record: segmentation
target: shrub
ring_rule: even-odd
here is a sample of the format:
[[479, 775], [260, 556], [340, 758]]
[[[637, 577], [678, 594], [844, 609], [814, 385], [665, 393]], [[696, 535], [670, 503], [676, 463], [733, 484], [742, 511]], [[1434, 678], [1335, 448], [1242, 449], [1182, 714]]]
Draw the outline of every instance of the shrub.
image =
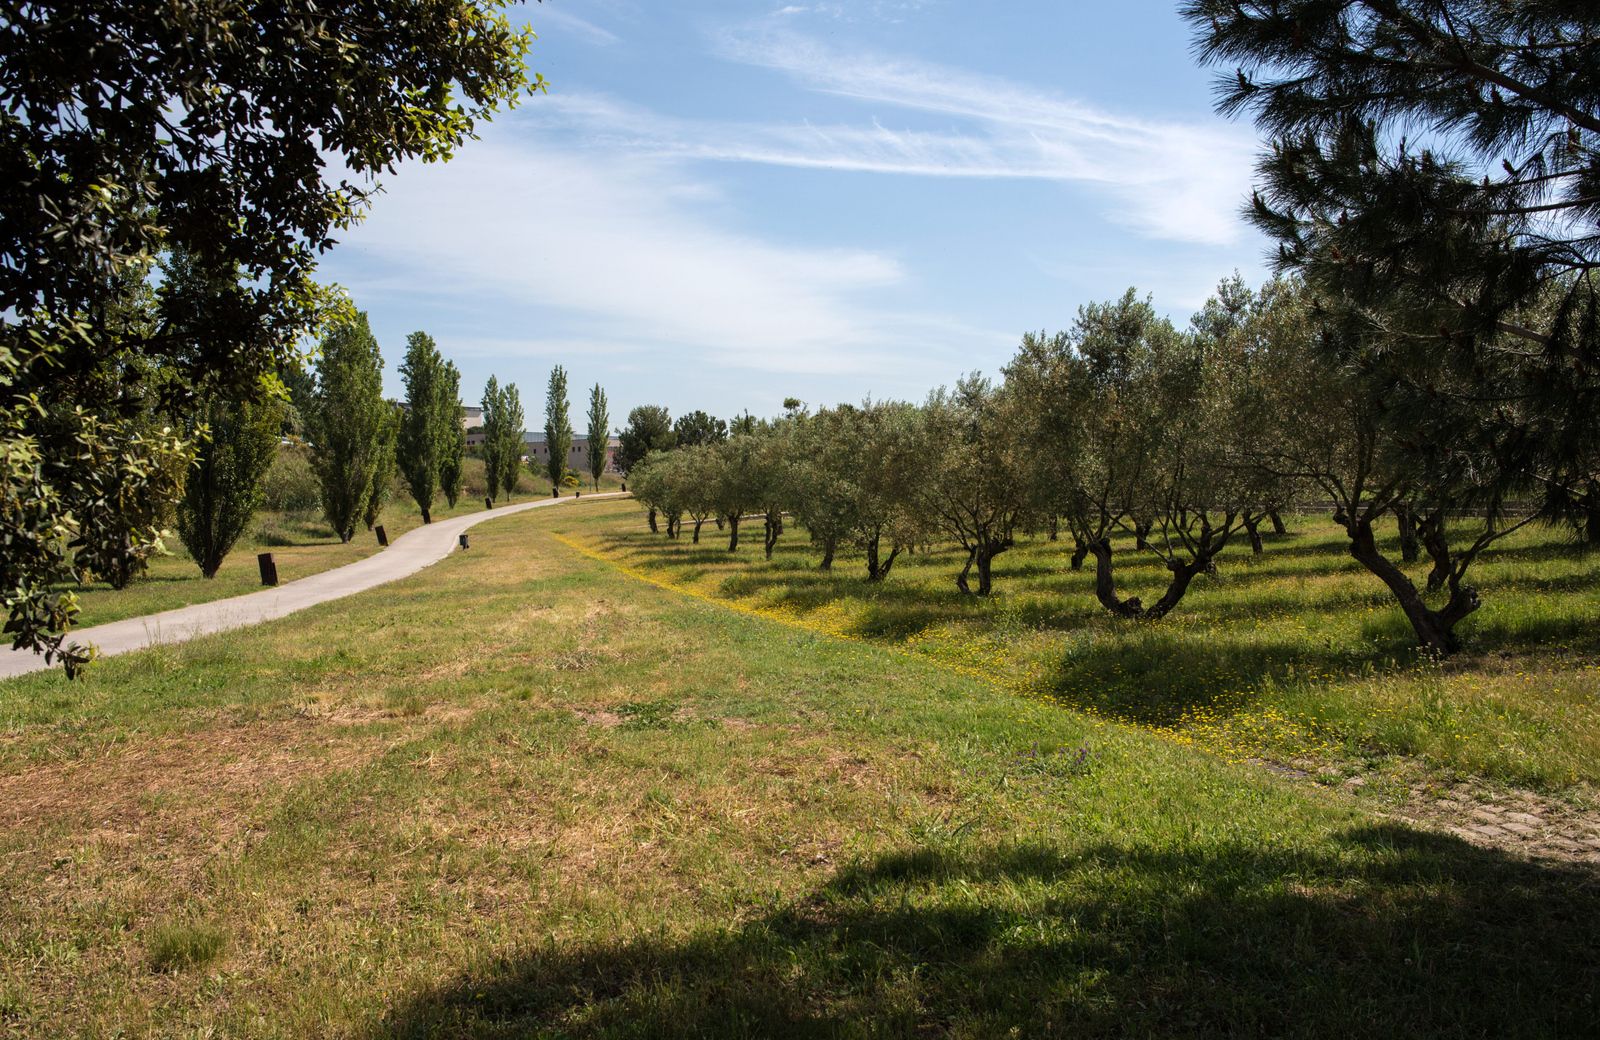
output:
[[304, 449], [292, 446], [281, 446], [264, 480], [262, 505], [265, 509], [292, 515], [312, 515], [320, 508], [319, 484]]

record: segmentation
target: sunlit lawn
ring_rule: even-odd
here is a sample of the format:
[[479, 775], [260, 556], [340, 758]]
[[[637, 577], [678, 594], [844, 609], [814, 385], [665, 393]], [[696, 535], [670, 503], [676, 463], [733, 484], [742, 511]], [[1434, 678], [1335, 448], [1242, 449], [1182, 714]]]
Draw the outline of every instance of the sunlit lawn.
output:
[[[0, 683], [0, 1030], [18, 1037], [413, 1037], [1580, 1036], [1592, 1032], [1600, 983], [1600, 894], [1591, 869], [1532, 861], [1378, 819], [1351, 799], [991, 683], [1002, 638], [1039, 662], [1050, 644], [1074, 651], [1045, 681], [1145, 688], [1109, 663], [1111, 648], [1164, 639], [1182, 690], [1298, 661], [1290, 690], [1332, 674], [1352, 699], [1377, 698], [1394, 627], [1356, 601], [1285, 634], [1282, 654], [1266, 654], [1268, 618], [1253, 617], [1210, 658], [1197, 657], [1198, 627], [1124, 633], [1075, 602], [1079, 579], [1043, 569], [1053, 549], [1017, 553], [991, 605], [944, 596], [949, 559], [918, 557], [869, 603], [848, 570], [820, 582], [789, 547], [772, 568], [648, 540], [630, 504], [590, 503], [489, 521], [463, 552], [405, 581], [244, 631], [100, 662], [76, 684], [50, 673]], [[1230, 560], [1230, 586], [1202, 590], [1192, 609], [1235, 603], [1234, 586], [1271, 587], [1277, 612], [1304, 619], [1346, 582], [1302, 534], [1256, 568]], [[656, 587], [561, 544], [551, 530], [744, 604], [787, 611], [780, 621]], [[1526, 661], [1516, 624], [1489, 615], [1476, 634]], [[1489, 697], [1550, 702], [1474, 670]], [[807, 619], [873, 633], [865, 642], [794, 627]], [[1200, 694], [1138, 702], [1155, 719]], [[1560, 576], [1580, 566], [1555, 558], [1517, 565]], [[1252, 694], [1290, 714], [1317, 700]], [[1562, 618], [1584, 594], [1568, 592], [1549, 609]], [[1364, 651], [1320, 640], [1364, 634]], [[1329, 568], [1302, 589], [1289, 574]]]
[[[737, 555], [726, 552], [726, 536], [706, 524], [699, 546], [650, 535], [641, 519], [623, 525], [590, 514], [564, 518], [574, 543], [656, 580], [777, 619], [914, 653], [1035, 698], [1159, 729], [1230, 758], [1260, 757], [1353, 769], [1395, 764], [1400, 755], [1438, 769], [1549, 788], [1600, 780], [1600, 553], [1583, 553], [1566, 532], [1530, 527], [1488, 553], [1469, 574], [1485, 603], [1461, 628], [1467, 651], [1441, 664], [1417, 657], [1406, 621], [1381, 584], [1345, 554], [1340, 531], [1324, 518], [1296, 517], [1287, 536], [1266, 536], [1266, 552], [1255, 558], [1243, 540], [1229, 547], [1214, 578], [1200, 578], [1174, 614], [1157, 623], [1131, 623], [1111, 618], [1094, 599], [1092, 561], [1079, 573], [1069, 570], [1070, 543], [1031, 538], [996, 561], [995, 595], [987, 600], [960, 595], [952, 583], [963, 556], [942, 547], [900, 559], [887, 583], [869, 585], [862, 562], [843, 551], [831, 574], [820, 573], [803, 530], [787, 531], [771, 561], [763, 560], [759, 538], [746, 538]], [[1151, 602], [1161, 590], [1162, 564], [1124, 539], [1118, 544], [1118, 581]], [[1420, 585], [1427, 565], [1412, 568]]]

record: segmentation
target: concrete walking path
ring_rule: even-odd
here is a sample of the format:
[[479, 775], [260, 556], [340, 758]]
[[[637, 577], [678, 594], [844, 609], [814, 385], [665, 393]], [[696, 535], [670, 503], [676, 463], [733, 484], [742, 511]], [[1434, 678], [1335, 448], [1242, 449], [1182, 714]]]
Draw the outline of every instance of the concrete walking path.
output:
[[[184, 642], [200, 636], [254, 625], [407, 577], [447, 556], [457, 546], [459, 535], [479, 523], [534, 509], [578, 501], [624, 497], [626, 493], [614, 492], [574, 498], [543, 499], [441, 520], [409, 531], [380, 552], [363, 560], [261, 591], [72, 631], [71, 641], [96, 646], [102, 658], [162, 645]], [[0, 647], [0, 679], [51, 668], [40, 654]]]

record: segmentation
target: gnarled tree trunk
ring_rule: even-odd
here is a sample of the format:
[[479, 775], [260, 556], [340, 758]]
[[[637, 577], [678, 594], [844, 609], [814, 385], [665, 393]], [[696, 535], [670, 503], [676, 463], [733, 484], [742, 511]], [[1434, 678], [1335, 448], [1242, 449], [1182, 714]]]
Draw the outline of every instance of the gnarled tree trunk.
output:
[[875, 534], [866, 542], [868, 582], [878, 582], [887, 578], [895, 560], [901, 550], [899, 546], [893, 546], [887, 556], [880, 556], [881, 535]]
[[1418, 524], [1416, 514], [1405, 504], [1397, 504], [1394, 510], [1397, 522], [1402, 560], [1408, 563], [1417, 561], [1420, 553], [1420, 546], [1418, 534]]
[[1074, 572], [1082, 569], [1084, 562], [1090, 551], [1089, 543], [1075, 536], [1075, 548], [1070, 560], [1070, 567]]
[[659, 533], [657, 511], [654, 507], [650, 507], [647, 512], [647, 521], [651, 533]]
[[1111, 544], [1109, 538], [1100, 538], [1087, 544], [1088, 551], [1095, 557], [1095, 589], [1096, 597], [1103, 607], [1118, 617], [1133, 618], [1142, 616], [1144, 611], [1141, 600], [1136, 596], [1123, 601], [1116, 593], [1113, 569]]
[[1258, 555], [1262, 554], [1264, 550], [1263, 543], [1259, 531], [1260, 518], [1251, 518], [1247, 517], [1242, 522], [1247, 532], [1253, 554]]
[[1272, 526], [1273, 533], [1277, 535], [1283, 535], [1288, 533], [1287, 528], [1282, 518], [1278, 509], [1270, 509], [1267, 514]]
[[769, 512], [765, 516], [764, 529], [764, 542], [765, 558], [770, 560], [776, 543], [783, 531], [781, 513]]
[[1433, 564], [1427, 579], [1427, 591], [1434, 592], [1444, 587], [1452, 571], [1452, 560], [1446, 530], [1446, 520], [1443, 511], [1437, 511], [1419, 521], [1418, 532]]
[[1369, 522], [1346, 526], [1350, 537], [1350, 554], [1385, 584], [1395, 596], [1422, 646], [1442, 655], [1448, 655], [1460, 648], [1453, 630], [1459, 622], [1479, 607], [1480, 602], [1475, 589], [1467, 586], [1455, 586], [1445, 607], [1437, 611], [1430, 609], [1414, 585], [1401, 569], [1380, 552]]
[[735, 513], [728, 516], [729, 531], [730, 533], [728, 551], [733, 552], [738, 549], [740, 519], [739, 514]]

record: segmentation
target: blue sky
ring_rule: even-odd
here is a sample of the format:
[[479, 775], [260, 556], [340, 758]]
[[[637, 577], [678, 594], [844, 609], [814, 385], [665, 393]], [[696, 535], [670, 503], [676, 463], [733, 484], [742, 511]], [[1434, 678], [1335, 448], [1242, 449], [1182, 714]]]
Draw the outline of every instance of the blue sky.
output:
[[1252, 128], [1212, 113], [1209, 72], [1195, 67], [1175, 0], [956, 3], [946, 0], [872, 0], [793, 4], [700, 0], [654, 5], [631, 0], [548, 0], [516, 9], [540, 33], [530, 61], [552, 88], [495, 120], [449, 164], [407, 166], [387, 179], [368, 219], [324, 259], [323, 275], [346, 286], [371, 319], [388, 361], [387, 390], [400, 393], [397, 365], [407, 332], [424, 328], [462, 368], [464, 396], [474, 403], [490, 373], [520, 385], [531, 429], [541, 425], [545, 378], [557, 362], [569, 370], [574, 421], [581, 426], [588, 385], [606, 386], [615, 427], [637, 403], [774, 415], [787, 395], [818, 406], [868, 397], [914, 399], [974, 368], [995, 374], [1026, 330], [1066, 327], [1081, 303], [1115, 297], [1131, 285], [1153, 294], [1157, 307], [1182, 322], [1233, 269], [1256, 281], [1264, 275], [1265, 241], [1240, 220], [1257, 142]]

